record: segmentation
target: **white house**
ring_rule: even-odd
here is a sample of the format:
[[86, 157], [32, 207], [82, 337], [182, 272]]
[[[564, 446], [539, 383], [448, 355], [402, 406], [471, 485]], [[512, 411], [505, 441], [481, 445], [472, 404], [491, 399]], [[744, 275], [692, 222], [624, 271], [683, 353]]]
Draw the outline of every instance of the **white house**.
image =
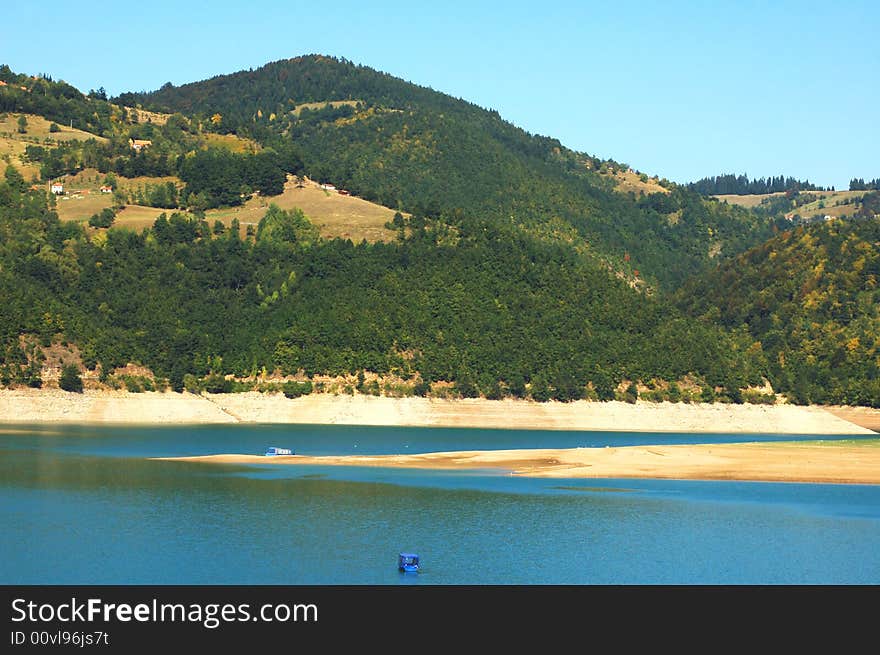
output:
[[59, 195], [64, 193], [63, 183], [59, 182], [53, 182], [51, 186], [51, 192], [54, 194]]

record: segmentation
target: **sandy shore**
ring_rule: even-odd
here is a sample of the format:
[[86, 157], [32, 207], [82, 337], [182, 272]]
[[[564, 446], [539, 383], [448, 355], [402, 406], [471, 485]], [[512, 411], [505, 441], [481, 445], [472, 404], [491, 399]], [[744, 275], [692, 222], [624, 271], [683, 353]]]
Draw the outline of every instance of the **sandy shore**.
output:
[[503, 469], [514, 475], [557, 478], [644, 478], [880, 484], [880, 441], [871, 440], [863, 443], [841, 442], [806, 442], [639, 446], [592, 448], [444, 452], [411, 455], [353, 456], [299, 456], [221, 455], [181, 458], [156, 458], [222, 464], [315, 464], [341, 466], [370, 466], [431, 469]]
[[832, 406], [825, 409], [838, 417], [874, 431], [880, 433], [880, 409], [865, 407], [856, 407]]
[[880, 410], [849, 411], [838, 407], [836, 414], [819, 407], [749, 405], [598, 402], [544, 403], [516, 400], [493, 401], [478, 399], [455, 400], [314, 394], [290, 400], [279, 394], [251, 393], [207, 395], [150, 392], [135, 394], [119, 391], [87, 391], [79, 395], [55, 389], [0, 390], [0, 423], [161, 424], [271, 423], [328, 424], [572, 430], [652, 431], [803, 434], [830, 435], [872, 433], [866, 426], [880, 417]]
[[121, 391], [86, 391], [82, 394], [65, 392], [57, 389], [23, 389], [19, 390], [0, 390], [0, 423], [17, 423], [40, 424], [45, 423], [108, 424], [188, 424], [235, 423], [237, 419], [227, 414], [213, 403], [200, 396], [186, 393], [159, 393], [153, 392], [134, 394]]

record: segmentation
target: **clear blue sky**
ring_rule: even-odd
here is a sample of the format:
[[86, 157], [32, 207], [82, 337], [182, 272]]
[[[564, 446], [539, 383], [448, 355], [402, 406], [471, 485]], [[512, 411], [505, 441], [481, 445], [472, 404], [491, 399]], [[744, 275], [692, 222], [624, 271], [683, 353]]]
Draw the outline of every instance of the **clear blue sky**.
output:
[[176, 85], [304, 54], [319, 53], [342, 57], [496, 110], [506, 119], [531, 132], [556, 137], [567, 146], [681, 182], [723, 172], [748, 173], [750, 177], [784, 174], [843, 189], [852, 177], [880, 178], [880, 4], [877, 0], [696, 2], [630, 0], [626, 2], [443, 2], [430, 7], [419, 2], [309, 2], [260, 0], [204, 3], [154, 2], [24, 3], [14, 9], [15, 23], [4, 28], [0, 44], [0, 61], [17, 71], [63, 79], [84, 91], [103, 86], [112, 96], [125, 91], [153, 90], [169, 80]]

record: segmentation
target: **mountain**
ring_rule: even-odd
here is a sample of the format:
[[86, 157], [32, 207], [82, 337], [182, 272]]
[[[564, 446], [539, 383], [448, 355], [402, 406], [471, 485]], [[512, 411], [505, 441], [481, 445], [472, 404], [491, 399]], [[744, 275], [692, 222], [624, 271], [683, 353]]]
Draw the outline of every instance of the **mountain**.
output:
[[[111, 227], [95, 229], [57, 219], [44, 191], [32, 189], [11, 165], [0, 183], [0, 293], [5, 311], [0, 314], [0, 382], [6, 385], [39, 384], [41, 363], [52, 356], [78, 360], [94, 379], [112, 386], [130, 382], [123, 372], [130, 362], [147, 367], [160, 383], [175, 388], [225, 390], [258, 388], [267, 371], [283, 376], [304, 375], [319, 385], [326, 376], [358, 376], [359, 391], [373, 393], [502, 397], [508, 395], [536, 399], [614, 398], [625, 381], [643, 380], [656, 393], [687, 379], [686, 394], [721, 393], [736, 400], [739, 384], [757, 384], [761, 377], [741, 339], [712, 325], [688, 320], [661, 299], [644, 295], [571, 246], [537, 239], [508, 226], [487, 226], [484, 221], [465, 219], [454, 229], [426, 218], [401, 219], [399, 240], [388, 244], [318, 239], [304, 215], [270, 206], [254, 237], [241, 239], [237, 230], [218, 234], [197, 218], [175, 213], [140, 233]], [[246, 379], [234, 387], [227, 374]]]
[[510, 223], [541, 237], [577, 241], [615, 270], [671, 288], [719, 256], [732, 255], [771, 236], [770, 222], [740, 208], [712, 202], [691, 191], [668, 183], [659, 192], [647, 194], [623, 193], [612, 174], [628, 167], [568, 149], [556, 139], [530, 134], [502, 119], [498, 113], [342, 59], [320, 56], [305, 56], [178, 87], [168, 84], [153, 93], [122, 94], [116, 102], [167, 112], [179, 112], [196, 117], [210, 129], [240, 134], [277, 149], [292, 144], [308, 176], [343, 187], [362, 197], [399, 210], [427, 215], [453, 225], [464, 215]]
[[684, 285], [676, 294], [679, 306], [691, 315], [735, 329], [745, 327], [754, 343], [752, 348], [766, 360], [766, 372], [774, 388], [801, 403], [825, 403], [880, 406], [880, 246], [880, 219], [873, 217], [845, 221], [837, 220], [797, 227], [784, 232]]
[[[297, 395], [314, 388], [347, 392], [490, 398], [708, 400], [774, 402], [764, 382], [798, 402], [880, 403], [877, 370], [877, 192], [863, 191], [851, 221], [792, 227], [782, 208], [810, 209], [796, 193], [757, 209], [720, 202], [664, 180], [651, 180], [620, 163], [569, 150], [555, 140], [525, 133], [494, 112], [343, 60], [312, 55], [202, 82], [107, 100], [97, 93], [86, 96], [63, 82], [20, 75], [0, 66], [0, 113], [4, 126], [34, 115], [47, 135], [4, 136], [17, 150], [0, 183], [0, 366], [0, 385], [40, 385], [50, 370], [75, 361], [93, 385], [224, 391], [253, 389]], [[59, 200], [21, 175], [20, 165], [49, 181], [56, 175], [115, 175], [122, 185], [167, 178], [161, 185], [146, 184], [137, 197], [169, 210], [137, 232], [114, 224], [112, 206], [87, 224], [59, 219]], [[286, 188], [304, 175], [389, 207], [385, 238], [372, 242], [322, 237]], [[236, 218], [210, 226], [207, 217], [263, 214], [243, 231]], [[283, 185], [290, 204], [274, 204]]]

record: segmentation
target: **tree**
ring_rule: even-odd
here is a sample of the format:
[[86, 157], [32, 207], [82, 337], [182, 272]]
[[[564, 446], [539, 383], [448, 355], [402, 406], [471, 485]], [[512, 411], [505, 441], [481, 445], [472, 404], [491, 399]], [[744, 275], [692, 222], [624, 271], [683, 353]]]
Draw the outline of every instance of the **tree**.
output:
[[615, 399], [615, 386], [609, 374], [604, 370], [597, 368], [592, 377], [593, 386], [600, 401], [609, 401]]
[[532, 382], [530, 390], [530, 394], [533, 400], [539, 402], [546, 402], [550, 400], [551, 394], [548, 384], [542, 377]]
[[274, 151], [265, 151], [255, 155], [244, 157], [239, 160], [245, 182], [250, 188], [267, 196], [279, 195], [283, 192], [286, 179], [286, 174], [281, 165], [280, 157]]
[[122, 188], [116, 187], [113, 192], [113, 201], [115, 206], [121, 209], [125, 207], [128, 202], [128, 195]]
[[115, 220], [115, 211], [111, 208], [104, 208], [102, 211], [91, 216], [88, 222], [91, 227], [100, 228], [109, 228]]
[[288, 381], [283, 386], [283, 393], [288, 398], [295, 398], [312, 393], [313, 387], [311, 381], [300, 382], [294, 381]]
[[706, 386], [702, 388], [701, 395], [701, 401], [707, 403], [711, 403], [715, 402], [716, 398], [714, 387], [710, 384], [706, 384]]
[[50, 124], [49, 131], [51, 133], [57, 133], [61, 131], [60, 128], [57, 123], [54, 122]]
[[79, 367], [75, 364], [71, 363], [64, 366], [59, 381], [59, 385], [61, 389], [66, 391], [80, 393], [83, 391], [83, 383], [79, 371]]
[[471, 377], [466, 374], [460, 377], [456, 380], [455, 385], [456, 390], [457, 390], [462, 398], [475, 398], [479, 396], [479, 393]]
[[6, 167], [4, 177], [9, 188], [13, 189], [19, 193], [25, 193], [27, 189], [27, 184], [24, 178], [18, 170], [14, 166], [10, 165]]
[[23, 134], [27, 132], [28, 123], [27, 119], [25, 115], [20, 115], [17, 122], [18, 129], [18, 133]]
[[265, 243], [280, 244], [289, 244], [298, 243], [307, 244], [312, 242], [318, 237], [318, 231], [308, 220], [300, 209], [294, 208], [288, 211], [284, 210], [272, 203], [258, 224], [256, 235], [257, 241]]
[[233, 390], [233, 381], [220, 374], [213, 374], [206, 377], [202, 382], [203, 388], [209, 393], [219, 394], [224, 393], [231, 393]]

